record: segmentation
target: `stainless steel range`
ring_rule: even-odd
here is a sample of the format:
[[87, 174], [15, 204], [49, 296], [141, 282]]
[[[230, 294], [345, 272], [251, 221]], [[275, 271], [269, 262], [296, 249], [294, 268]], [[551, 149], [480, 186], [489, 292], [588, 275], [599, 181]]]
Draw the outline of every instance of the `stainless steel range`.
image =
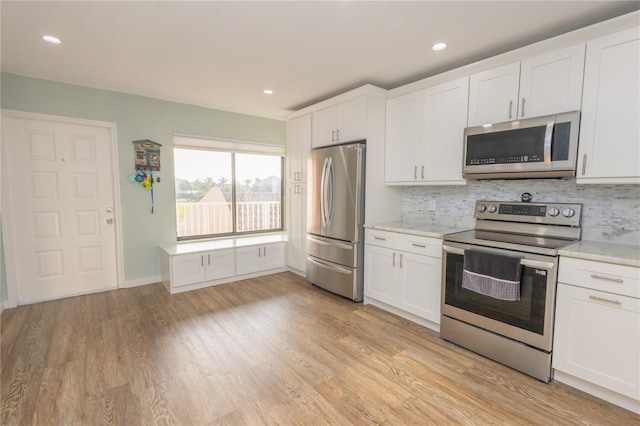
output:
[[476, 201], [475, 210], [476, 226], [474, 230], [445, 235], [443, 246], [443, 273], [441, 315], [441, 337], [546, 382], [551, 379], [551, 362], [558, 261], [558, 250], [580, 239], [581, 204]]

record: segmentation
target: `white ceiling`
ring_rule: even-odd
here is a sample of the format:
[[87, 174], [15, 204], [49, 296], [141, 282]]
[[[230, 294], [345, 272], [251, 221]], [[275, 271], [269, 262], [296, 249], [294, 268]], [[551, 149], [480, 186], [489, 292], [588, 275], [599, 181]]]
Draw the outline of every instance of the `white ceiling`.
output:
[[[111, 2], [91, 1], [51, 1], [39, 2], [2, 0], [0, 4], [1, 22], [1, 69], [5, 72], [152, 97], [218, 109], [278, 119], [293, 111], [366, 83], [389, 89], [472, 62], [640, 8], [639, 1], [448, 1], [412, 2], [392, 1], [286, 2], [158, 1]], [[42, 34], [52, 34], [63, 40], [61, 45], [52, 45], [40, 40]], [[444, 40], [450, 47], [440, 52], [431, 51], [431, 45]], [[275, 93], [269, 97], [261, 92], [267, 87]]]

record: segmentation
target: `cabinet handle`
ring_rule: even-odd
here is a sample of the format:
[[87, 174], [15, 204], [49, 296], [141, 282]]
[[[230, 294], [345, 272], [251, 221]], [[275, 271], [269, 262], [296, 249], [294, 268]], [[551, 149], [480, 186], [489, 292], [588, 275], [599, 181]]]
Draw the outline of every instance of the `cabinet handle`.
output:
[[422, 244], [412, 243], [412, 246], [422, 248], [426, 248], [426, 245]]
[[386, 241], [386, 238], [375, 236], [374, 235], [374, 239], [384, 241]]
[[584, 154], [583, 157], [582, 171], [582, 175], [585, 175], [586, 171], [587, 155], [588, 154]]
[[261, 254], [261, 248], [258, 249], [259, 258], [262, 257]]
[[266, 245], [263, 249], [263, 254], [265, 258], [267, 254], [266, 253]]
[[332, 142], [335, 142], [336, 141], [335, 136], [335, 130], [332, 130]]
[[210, 265], [210, 254], [207, 255], [208, 259], [208, 265]]
[[399, 264], [400, 268], [403, 268], [403, 254], [400, 254], [400, 262]]
[[510, 99], [509, 103], [508, 118], [511, 119], [512, 117], [512, 113], [513, 101], [511, 100]]
[[396, 263], [396, 255], [394, 252], [393, 255], [392, 266], [395, 267]]
[[524, 117], [525, 113], [524, 114], [525, 108], [525, 98], [523, 97], [521, 101], [521, 117]]
[[596, 301], [604, 302], [613, 304], [618, 306], [622, 304], [622, 302], [615, 300], [614, 300], [603, 298], [596, 296], [591, 295], [590, 294], [589, 299]]
[[417, 179], [417, 165], [415, 165], [414, 168], [414, 179]]
[[424, 175], [425, 167], [426, 166], [422, 165], [421, 176], [422, 179], [424, 179]]
[[201, 266], [204, 266], [204, 255], [201, 255]]
[[336, 129], [336, 141], [340, 141], [340, 133], [339, 135], [340, 130], [338, 129]]
[[596, 279], [614, 282], [617, 283], [623, 283], [624, 281], [623, 279], [619, 278], [610, 277], [597, 274], [591, 274], [591, 278]]

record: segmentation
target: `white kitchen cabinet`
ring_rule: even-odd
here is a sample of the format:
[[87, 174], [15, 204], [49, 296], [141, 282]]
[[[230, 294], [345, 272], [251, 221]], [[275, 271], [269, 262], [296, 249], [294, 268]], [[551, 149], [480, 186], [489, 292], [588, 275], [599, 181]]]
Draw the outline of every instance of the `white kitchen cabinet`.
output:
[[288, 216], [288, 239], [289, 243], [288, 256], [288, 265], [297, 271], [301, 272], [305, 272], [306, 268], [306, 220], [307, 202], [306, 198], [307, 190], [307, 183], [296, 183], [288, 185], [288, 204], [287, 208]]
[[230, 277], [234, 275], [234, 251], [232, 250], [221, 250], [193, 253], [174, 256], [170, 259], [171, 277], [171, 286], [175, 288], [185, 286], [202, 282], [215, 280]]
[[552, 52], [471, 75], [470, 80], [468, 126], [476, 126], [575, 110], [579, 110], [581, 105], [585, 50], [585, 45], [582, 43], [577, 45]]
[[576, 377], [579, 384], [597, 385], [581, 389], [630, 409], [640, 410], [640, 272], [638, 268], [584, 260], [560, 257], [556, 310], [553, 365], [556, 379], [573, 385]]
[[367, 114], [366, 111], [366, 97], [362, 96], [352, 100], [346, 101], [336, 105], [313, 112], [312, 125], [313, 134], [312, 141], [312, 148], [331, 145], [366, 139]]
[[462, 177], [463, 135], [467, 120], [469, 78], [466, 77], [387, 100], [387, 111], [385, 180], [388, 184], [413, 185], [446, 185], [467, 183]]
[[287, 166], [288, 172], [287, 211], [286, 224], [289, 240], [289, 246], [287, 264], [298, 273], [305, 271], [306, 267], [305, 255], [306, 251], [306, 202], [307, 158], [308, 153], [311, 148], [311, 114], [307, 114], [287, 121]]
[[172, 294], [235, 281], [247, 278], [247, 273], [251, 277], [285, 271], [286, 236], [282, 234], [267, 234], [261, 235], [232, 238], [226, 238], [168, 245], [160, 247], [162, 284]]
[[266, 244], [255, 246], [245, 247], [236, 249], [236, 271], [237, 275], [242, 275], [274, 269], [282, 268], [285, 264], [285, 244]]
[[420, 148], [422, 136], [422, 123], [423, 91], [418, 91], [390, 99], [386, 103], [385, 182], [393, 183], [415, 182], [418, 178], [418, 165], [421, 161]]
[[577, 183], [612, 184], [640, 184], [640, 28], [634, 28], [593, 40], [587, 44], [577, 177]]
[[287, 121], [287, 174], [289, 183], [302, 182], [306, 182], [307, 178], [307, 156], [308, 152], [311, 148], [311, 114], [307, 114]]
[[433, 238], [367, 229], [365, 229], [365, 303], [382, 304], [382, 308], [398, 308], [394, 312], [401, 315], [409, 313], [408, 319], [423, 319], [428, 321], [426, 325], [435, 328], [440, 321], [441, 267], [442, 240]]

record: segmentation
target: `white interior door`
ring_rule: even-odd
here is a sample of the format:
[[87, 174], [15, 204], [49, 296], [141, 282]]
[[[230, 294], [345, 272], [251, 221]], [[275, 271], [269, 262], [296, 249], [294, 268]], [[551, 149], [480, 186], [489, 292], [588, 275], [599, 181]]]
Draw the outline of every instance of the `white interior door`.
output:
[[37, 119], [3, 116], [2, 121], [3, 142], [5, 146], [6, 190], [11, 223], [13, 248], [5, 247], [5, 251], [13, 249], [18, 305], [117, 288], [116, 243], [112, 162], [111, 128]]

